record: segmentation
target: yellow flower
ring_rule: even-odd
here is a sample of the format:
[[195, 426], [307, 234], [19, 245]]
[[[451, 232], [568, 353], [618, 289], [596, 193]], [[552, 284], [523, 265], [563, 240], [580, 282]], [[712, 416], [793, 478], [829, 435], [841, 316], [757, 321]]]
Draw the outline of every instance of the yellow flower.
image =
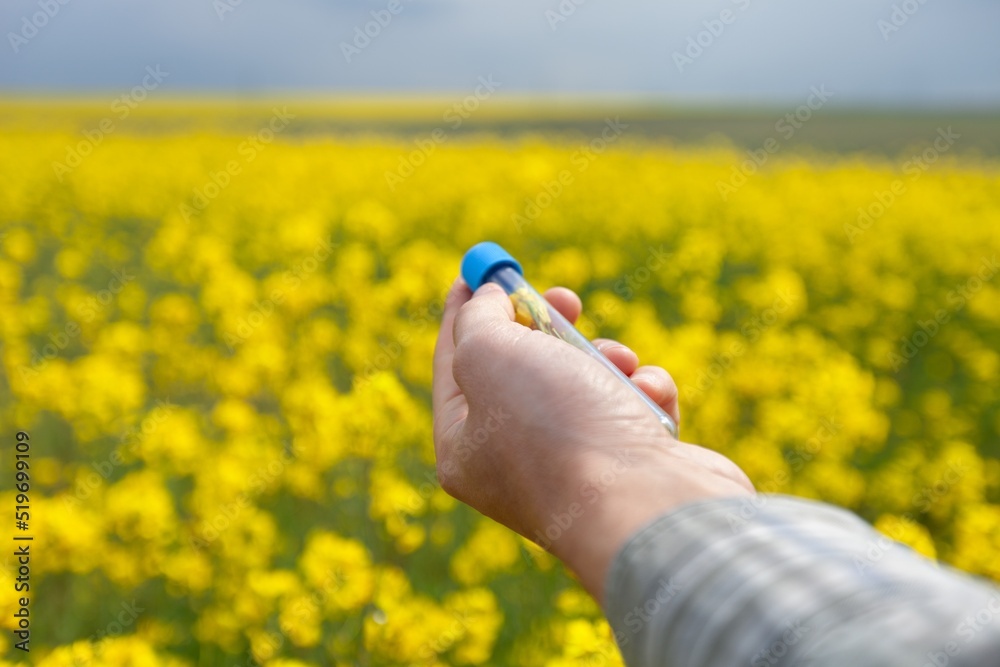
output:
[[[724, 188], [746, 156], [731, 145], [675, 146], [625, 135], [597, 155], [577, 139], [469, 135], [420, 156], [411, 137], [363, 133], [340, 138], [323, 127], [353, 127], [358, 119], [430, 127], [441, 123], [440, 103], [380, 104], [366, 100], [287, 105], [294, 125], [263, 140], [278, 108], [250, 103], [212, 105], [148, 101], [132, 111], [133, 131], [114, 133], [67, 172], [53, 168], [108, 109], [93, 103], [0, 102], [0, 344], [2, 421], [32, 434], [30, 530], [42, 548], [32, 558], [32, 584], [66, 593], [32, 598], [37, 664], [150, 665], [253, 660], [276, 667], [312, 665], [618, 665], [620, 660], [600, 611], [549, 553], [450, 498], [436, 481], [430, 388], [443, 300], [466, 248], [487, 238], [512, 250], [538, 289], [561, 283], [577, 289], [585, 306], [579, 327], [588, 336], [613, 336], [635, 349], [644, 364], [664, 365], [679, 384], [683, 438], [731, 456], [761, 488], [815, 498], [852, 509], [918, 551], [998, 581], [1000, 466], [991, 445], [1000, 429], [999, 279], [991, 262], [1000, 240], [996, 157], [941, 159], [915, 182], [895, 157], [781, 153], [732, 192]], [[124, 634], [101, 641], [49, 627], [59, 615], [105, 623], [107, 608], [134, 595], [146, 610]], [[874, 195], [899, 178], [908, 190], [878, 214]], [[14, 592], [8, 573], [0, 575], [2, 623], [10, 627]], [[586, 121], [590, 110], [563, 108], [550, 118]], [[477, 110], [507, 127], [507, 109]], [[11, 636], [0, 638], [0, 655], [11, 659]]]
[[340, 613], [358, 610], [370, 601], [374, 592], [375, 579], [370, 556], [364, 545], [354, 539], [345, 539], [331, 532], [321, 530], [313, 533], [308, 539], [298, 561], [306, 582], [322, 596], [327, 609]]
[[882, 515], [874, 524], [875, 528], [892, 539], [905, 544], [924, 556], [933, 559], [937, 557], [935, 546], [926, 528], [909, 517], [901, 517], [894, 515]]
[[483, 518], [478, 523], [474, 531], [463, 547], [457, 550], [451, 560], [451, 571], [456, 580], [466, 585], [481, 584], [501, 572], [511, 569], [521, 558], [521, 549], [519, 538], [509, 529], [487, 518]]

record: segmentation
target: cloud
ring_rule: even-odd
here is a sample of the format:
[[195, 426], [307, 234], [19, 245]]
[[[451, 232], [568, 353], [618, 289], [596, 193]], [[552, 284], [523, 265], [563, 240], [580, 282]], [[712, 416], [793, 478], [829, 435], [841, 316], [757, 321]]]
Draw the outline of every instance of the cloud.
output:
[[[315, 0], [175, 0], [169, 4], [147, 0], [13, 0], [0, 7], [0, 28], [6, 37], [0, 48], [0, 88], [67, 91], [106, 91], [132, 87], [146, 65], [159, 64], [171, 72], [171, 89], [229, 92], [397, 90], [415, 92], [463, 91], [481, 75], [492, 73], [504, 82], [504, 92], [632, 92], [735, 101], [792, 101], [813, 85], [824, 83], [838, 91], [838, 103], [1000, 104], [1000, 47], [993, 30], [1000, 22], [1000, 4], [980, 0], [843, 0], [837, 3], [805, 3], [794, 0], [679, 0], [667, 3], [650, 0], [507, 0], [355, 0], [334, 2]], [[362, 49], [354, 43], [367, 26], [371, 35]], [[348, 63], [343, 43], [358, 49]], [[681, 68], [677, 63], [678, 52], [692, 61]], [[891, 21], [890, 33], [878, 21]]]

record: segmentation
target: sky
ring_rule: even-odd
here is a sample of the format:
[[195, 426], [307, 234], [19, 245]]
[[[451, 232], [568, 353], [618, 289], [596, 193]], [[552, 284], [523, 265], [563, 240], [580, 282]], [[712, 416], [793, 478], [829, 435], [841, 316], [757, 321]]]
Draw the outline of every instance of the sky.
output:
[[230, 94], [453, 93], [474, 90], [480, 77], [493, 77], [503, 95], [636, 95], [695, 102], [719, 102], [735, 105], [805, 100], [813, 86], [826, 86], [837, 105], [910, 107], [1000, 107], [1000, 3], [995, 0], [581, 0], [53, 0], [5, 0], [0, 8], [0, 96], [20, 92], [99, 93], [124, 91], [142, 83], [149, 66], [162, 72], [162, 94]]

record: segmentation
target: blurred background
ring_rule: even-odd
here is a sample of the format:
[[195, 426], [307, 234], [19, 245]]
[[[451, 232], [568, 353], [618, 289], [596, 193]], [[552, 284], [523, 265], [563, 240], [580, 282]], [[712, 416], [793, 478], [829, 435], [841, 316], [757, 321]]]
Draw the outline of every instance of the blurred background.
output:
[[[670, 101], [713, 102], [739, 106], [798, 102], [808, 87], [823, 83], [838, 93], [838, 105], [872, 105], [902, 107], [990, 107], [1000, 102], [1000, 65], [992, 27], [1000, 17], [997, 4], [978, 0], [887, 2], [848, 0], [835, 6], [790, 1], [727, 0], [708, 3], [633, 1], [613, 5], [592, 0], [484, 2], [475, 5], [446, 0], [384, 2], [297, 0], [280, 4], [232, 0], [162, 3], [99, 1], [78, 9], [72, 0], [50, 2], [6, 2], [0, 15], [11, 48], [3, 50], [0, 83], [7, 90], [65, 93], [112, 92], [133, 86], [146, 65], [158, 64], [168, 71], [173, 91], [245, 95], [268, 93], [399, 93], [466, 92], [480, 75], [493, 74], [510, 94], [595, 94], [654, 95]], [[693, 61], [678, 68], [675, 52]], [[690, 37], [700, 49], [688, 53]]]
[[[1000, 5], [985, 0], [805, 3], [788, 0], [457, 2], [445, 0], [145, 1], [9, 0], [0, 11], [0, 439], [0, 501], [9, 512], [0, 585], [0, 665], [621, 665], [607, 622], [568, 572], [541, 549], [450, 499], [436, 482], [431, 435], [430, 362], [444, 295], [468, 246], [488, 238], [509, 248], [537, 288], [566, 284], [584, 299], [583, 333], [618, 338], [673, 374], [681, 390], [683, 438], [720, 450], [743, 466], [760, 490], [818, 498], [855, 511], [884, 533], [941, 562], [1000, 582], [1000, 294], [996, 254], [1000, 248]], [[24, 543], [32, 550], [27, 575], [12, 554]]]

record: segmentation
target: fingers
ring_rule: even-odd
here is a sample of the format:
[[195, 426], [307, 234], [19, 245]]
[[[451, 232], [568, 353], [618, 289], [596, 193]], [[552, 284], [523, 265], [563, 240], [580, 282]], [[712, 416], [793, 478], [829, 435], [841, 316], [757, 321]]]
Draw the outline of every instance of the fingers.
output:
[[[488, 283], [480, 287], [474, 296], [463, 280], [458, 279], [453, 285], [447, 299], [437, 346], [435, 350], [433, 396], [436, 436], [447, 431], [465, 418], [468, 413], [468, 404], [455, 378], [454, 364], [457, 346], [470, 350], [470, 355], [466, 359], [482, 358], [483, 351], [476, 344], [475, 337], [494, 335], [499, 328], [514, 321], [514, 310], [509, 298], [499, 286]], [[664, 369], [654, 366], [639, 366], [638, 356], [628, 347], [614, 340], [596, 339], [593, 344], [641, 389], [679, 423], [678, 390], [675, 382]], [[581, 301], [575, 293], [566, 288], [556, 287], [547, 291], [544, 296], [569, 322], [575, 322], [581, 311]]]
[[634, 371], [638, 368], [639, 360], [635, 352], [620, 342], [608, 339], [594, 339], [592, 342], [599, 351], [607, 357], [625, 374], [631, 376]]
[[544, 298], [571, 323], [575, 323], [579, 316], [582, 310], [582, 303], [578, 295], [570, 289], [563, 287], [553, 287], [543, 294]]
[[678, 389], [675, 382], [666, 370], [657, 366], [639, 366], [639, 359], [635, 352], [626, 346], [616, 341], [608, 339], [594, 339], [593, 344], [641, 389], [679, 423]]
[[[632, 377], [633, 381], [668, 412], [674, 419], [678, 421], [677, 388], [671, 377], [661, 368], [649, 366], [643, 368], [641, 373], [636, 377]], [[617, 341], [606, 339], [594, 339], [593, 344], [624, 373], [631, 377], [639, 368], [639, 359], [635, 352]], [[573, 291], [563, 287], [554, 287], [545, 292], [544, 296], [570, 323], [575, 323], [582, 310], [581, 300]]]
[[[626, 346], [616, 341], [608, 339], [594, 339], [593, 344], [648, 395], [679, 423], [678, 392], [675, 382], [663, 368], [652, 366], [639, 367], [639, 359], [635, 352]], [[581, 300], [573, 291], [562, 287], [554, 287], [545, 292], [544, 296], [570, 323], [575, 323], [582, 310]]]
[[461, 307], [471, 299], [472, 292], [463, 280], [459, 278], [453, 284], [446, 298], [441, 325], [434, 353], [432, 393], [435, 433], [435, 441], [439, 441], [439, 436], [463, 419], [468, 410], [464, 397], [454, 378], [453, 369], [453, 360], [455, 352], [453, 333], [455, 320]]
[[657, 366], [641, 366], [630, 375], [631, 380], [672, 417], [676, 424], [680, 423], [678, 399], [678, 389], [676, 383], [666, 370]]

